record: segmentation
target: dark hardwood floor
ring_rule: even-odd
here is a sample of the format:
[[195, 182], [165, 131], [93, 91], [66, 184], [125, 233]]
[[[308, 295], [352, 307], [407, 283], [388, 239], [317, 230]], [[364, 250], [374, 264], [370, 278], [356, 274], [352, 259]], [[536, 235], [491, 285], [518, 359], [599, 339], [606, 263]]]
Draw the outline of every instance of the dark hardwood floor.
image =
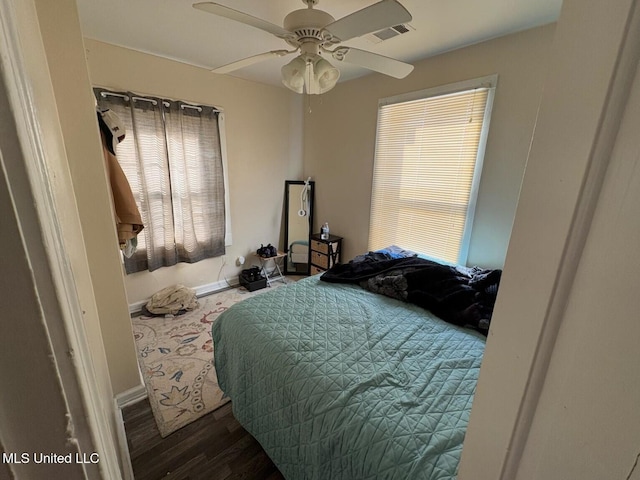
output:
[[123, 408], [123, 417], [135, 480], [173, 479], [178, 480], [221, 480], [225, 479], [264, 480], [285, 480], [255, 439], [244, 430], [233, 416], [230, 403], [184, 427], [163, 439], [159, 435], [148, 399]]

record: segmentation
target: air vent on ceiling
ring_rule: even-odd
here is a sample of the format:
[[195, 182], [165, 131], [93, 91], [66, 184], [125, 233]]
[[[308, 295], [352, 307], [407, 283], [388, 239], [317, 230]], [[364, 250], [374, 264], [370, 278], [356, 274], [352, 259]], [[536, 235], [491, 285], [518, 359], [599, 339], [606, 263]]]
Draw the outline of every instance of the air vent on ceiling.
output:
[[366, 35], [365, 37], [369, 42], [374, 43], [378, 43], [382, 42], [403, 34], [407, 33], [412, 30], [416, 30], [411, 25], [407, 24], [401, 24], [388, 28]]

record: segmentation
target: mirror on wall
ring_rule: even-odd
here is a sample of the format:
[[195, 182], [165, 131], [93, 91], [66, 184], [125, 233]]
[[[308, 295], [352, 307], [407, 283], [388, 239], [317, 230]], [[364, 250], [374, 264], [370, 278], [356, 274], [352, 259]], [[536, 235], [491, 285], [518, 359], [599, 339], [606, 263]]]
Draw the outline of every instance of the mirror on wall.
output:
[[314, 181], [309, 180], [305, 181], [299, 181], [289, 180], [285, 181], [285, 210], [284, 251], [288, 254], [284, 263], [285, 274], [293, 274], [308, 275], [310, 271], [309, 236], [313, 225]]

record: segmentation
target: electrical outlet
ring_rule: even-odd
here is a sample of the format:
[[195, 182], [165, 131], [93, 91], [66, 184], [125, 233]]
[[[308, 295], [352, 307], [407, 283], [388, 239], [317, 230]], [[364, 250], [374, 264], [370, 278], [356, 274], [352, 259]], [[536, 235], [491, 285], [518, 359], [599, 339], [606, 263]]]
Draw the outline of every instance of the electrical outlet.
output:
[[238, 258], [237, 256], [236, 262], [237, 266], [241, 266], [244, 265], [245, 261], [245, 257], [241, 256], [239, 256]]

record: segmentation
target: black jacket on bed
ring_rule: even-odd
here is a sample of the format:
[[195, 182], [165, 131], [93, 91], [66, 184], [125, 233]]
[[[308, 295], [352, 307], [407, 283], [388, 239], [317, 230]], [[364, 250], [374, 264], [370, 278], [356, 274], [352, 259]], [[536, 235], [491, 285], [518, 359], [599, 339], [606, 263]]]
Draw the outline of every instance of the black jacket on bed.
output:
[[502, 270], [486, 270], [477, 268], [461, 269], [417, 257], [389, 259], [371, 252], [348, 263], [336, 265], [322, 275], [321, 280], [336, 283], [355, 283], [368, 290], [415, 304], [430, 311], [447, 322], [474, 328], [484, 334], [488, 331]]

